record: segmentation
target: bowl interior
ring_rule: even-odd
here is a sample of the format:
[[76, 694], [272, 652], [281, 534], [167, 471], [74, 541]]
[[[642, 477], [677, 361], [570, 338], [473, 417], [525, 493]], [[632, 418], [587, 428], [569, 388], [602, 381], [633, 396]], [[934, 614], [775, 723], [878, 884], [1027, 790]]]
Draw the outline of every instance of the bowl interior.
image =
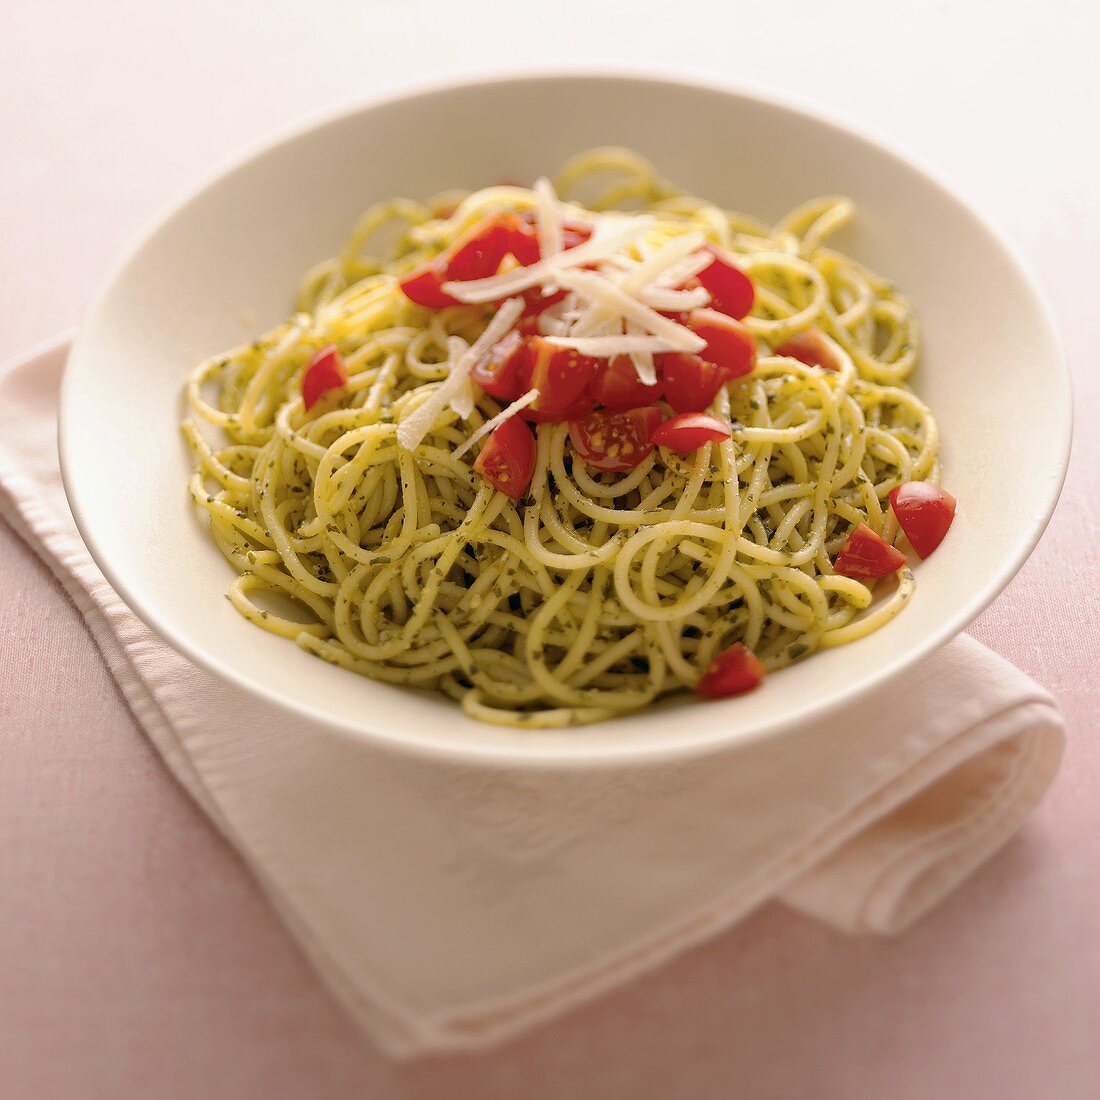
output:
[[[1068, 380], [1052, 324], [1033, 283], [998, 237], [959, 199], [911, 163], [843, 127], [768, 99], [718, 88], [640, 77], [561, 75], [491, 80], [424, 92], [362, 107], [298, 132], [239, 163], [174, 209], [121, 264], [83, 326], [66, 370], [61, 419], [62, 468], [74, 514], [99, 566], [133, 609], [175, 646], [212, 670], [291, 708], [355, 735], [380, 737], [413, 749], [544, 760], [612, 760], [681, 753], [781, 728], [841, 703], [959, 631], [1005, 585], [1037, 540], [1058, 496], [1069, 443]], [[243, 621], [223, 597], [232, 570], [210, 542], [186, 495], [190, 461], [178, 431], [183, 378], [197, 360], [265, 330], [288, 313], [301, 272], [338, 248], [358, 214], [374, 200], [393, 195], [423, 197], [451, 187], [480, 187], [507, 175], [528, 180], [555, 169], [572, 153], [597, 144], [625, 144], [649, 156], [672, 181], [722, 204], [771, 219], [814, 194], [841, 192], [856, 200], [860, 214], [837, 245], [896, 281], [914, 300], [925, 336], [926, 356], [912, 382], [938, 415], [945, 483], [961, 502], [957, 522], [940, 552], [917, 568], [918, 589], [906, 612], [869, 638], [819, 655], [770, 679], [753, 695], [715, 705], [673, 704], [595, 726], [546, 734], [498, 729], [469, 720], [449, 700], [377, 684], [330, 666]]]

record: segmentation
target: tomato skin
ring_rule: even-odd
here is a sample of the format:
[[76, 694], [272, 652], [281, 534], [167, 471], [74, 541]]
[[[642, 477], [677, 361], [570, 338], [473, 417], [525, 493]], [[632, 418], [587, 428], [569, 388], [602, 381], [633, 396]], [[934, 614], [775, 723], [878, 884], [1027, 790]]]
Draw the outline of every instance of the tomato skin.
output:
[[325, 393], [343, 386], [348, 382], [347, 371], [340, 353], [335, 345], [328, 345], [314, 354], [302, 377], [301, 386], [304, 408], [309, 411]]
[[539, 410], [530, 405], [521, 410], [520, 415], [525, 419], [534, 423], [559, 423], [584, 417], [594, 410], [594, 402], [588, 393], [584, 392], [575, 400], [565, 407], [546, 410]]
[[885, 541], [863, 522], [856, 526], [832, 563], [837, 574], [857, 579], [878, 579], [894, 573], [906, 564], [906, 558], [900, 551]]
[[706, 347], [699, 353], [700, 357], [720, 368], [726, 381], [750, 374], [755, 367], [756, 355], [755, 341], [747, 327], [738, 320], [712, 309], [695, 309], [689, 314], [689, 327], [699, 336], [707, 341]]
[[474, 464], [474, 469], [506, 496], [517, 502], [527, 491], [534, 471], [536, 458], [536, 444], [530, 428], [520, 418], [513, 416], [501, 424], [490, 433]]
[[459, 304], [457, 300], [443, 291], [442, 286], [447, 280], [446, 265], [438, 258], [408, 274], [399, 281], [399, 287], [405, 297], [416, 304], [429, 309], [439, 309]]
[[528, 339], [527, 351], [521, 372], [521, 393], [536, 387], [541, 394], [527, 409], [528, 413], [549, 414], [555, 419], [564, 419], [560, 414], [569, 409], [585, 391], [597, 367], [597, 361], [568, 348], [558, 347], [539, 335]]
[[505, 256], [511, 253], [522, 266], [529, 266], [540, 258], [538, 242], [533, 228], [514, 215], [502, 214], [483, 219], [463, 238], [446, 251], [404, 277], [398, 284], [407, 298], [419, 305], [432, 309], [461, 304], [442, 290], [443, 284], [449, 280], [466, 281], [488, 277], [496, 274]]
[[697, 275], [696, 279], [711, 295], [713, 309], [739, 321], [751, 311], [755, 295], [752, 280], [733, 261], [726, 253], [715, 245], [709, 244], [706, 249], [714, 256], [712, 263]]
[[773, 355], [791, 357], [806, 365], [834, 372], [840, 370], [840, 363], [835, 351], [830, 345], [824, 333], [818, 327], [812, 327], [802, 332], [796, 334], [774, 349]]
[[527, 344], [520, 332], [513, 330], [506, 335], [471, 367], [471, 378], [487, 393], [501, 400], [512, 401], [519, 397], [521, 392], [522, 373], [527, 352]]
[[566, 291], [560, 290], [548, 295], [543, 295], [541, 288], [536, 286], [521, 293], [525, 304], [521, 315], [520, 326], [533, 319], [535, 323], [530, 334], [538, 334], [537, 318], [546, 310], [562, 301], [566, 296]]
[[598, 405], [617, 411], [653, 404], [660, 398], [663, 388], [660, 380], [654, 384], [646, 384], [639, 379], [632, 360], [627, 355], [618, 355], [605, 364], [600, 364], [588, 385], [588, 391]]
[[601, 411], [593, 412], [583, 418], [571, 419], [569, 423], [569, 436], [575, 452], [589, 467], [604, 471], [625, 472], [638, 466], [653, 450], [652, 433], [660, 422], [661, 412], [653, 406], [613, 412]]
[[659, 357], [659, 366], [664, 398], [677, 413], [700, 412], [705, 410], [725, 383], [725, 377], [720, 368], [694, 354], [674, 352], [668, 352]]
[[719, 698], [743, 694], [756, 688], [766, 676], [765, 668], [750, 648], [739, 641], [718, 654], [710, 663], [695, 685], [696, 692], [710, 697]]
[[656, 427], [651, 436], [652, 442], [683, 455], [692, 453], [708, 442], [731, 438], [731, 430], [729, 424], [713, 416], [699, 412], [689, 412], [673, 416]]
[[521, 266], [528, 266], [540, 260], [540, 250], [534, 228], [514, 215], [506, 213], [487, 218], [474, 227], [465, 239], [453, 246], [446, 263], [447, 277], [458, 282], [484, 278], [496, 274], [506, 255], [512, 254]]
[[929, 482], [916, 481], [905, 483], [891, 490], [889, 496], [890, 504], [901, 528], [914, 550], [921, 559], [927, 558], [939, 545], [953, 521], [957, 505], [956, 499], [940, 487]]

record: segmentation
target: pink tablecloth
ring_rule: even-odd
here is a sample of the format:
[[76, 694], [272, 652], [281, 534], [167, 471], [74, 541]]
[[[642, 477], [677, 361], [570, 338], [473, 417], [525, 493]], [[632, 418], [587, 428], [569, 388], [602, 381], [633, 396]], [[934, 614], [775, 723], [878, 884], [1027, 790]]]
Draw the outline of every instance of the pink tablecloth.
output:
[[[913, 147], [956, 178], [1020, 240], [1052, 294], [1077, 374], [1078, 434], [1067, 492], [1047, 537], [1022, 574], [972, 632], [1055, 692], [1070, 724], [1068, 755], [1049, 798], [1024, 833], [935, 913], [897, 941], [844, 937], [774, 907], [654, 975], [491, 1056], [395, 1068], [373, 1052], [328, 999], [233, 857], [169, 778], [131, 720], [77, 615], [46, 572], [0, 524], [0, 1097], [39, 1100], [293, 1098], [663, 1100], [881, 1100], [1094, 1100], [1100, 1093], [1100, 673], [1097, 519], [1100, 479], [1097, 257], [1098, 252], [1095, 34], [1088, 4], [1051, 0], [1041, 12], [1004, 5], [994, 21], [982, 1], [904, 7], [850, 0], [841, 35], [834, 6], [799, 0], [752, 10], [721, 0], [699, 0], [691, 19], [668, 19], [667, 5], [638, 0], [627, 20], [620, 5], [562, 0], [536, 34], [509, 39], [508, 58], [537, 65], [555, 57], [652, 61], [771, 83], [842, 110]], [[76, 319], [118, 248], [169, 194], [240, 145], [297, 113], [417, 72], [500, 61], [491, 13], [466, 28], [447, 6], [413, 26], [428, 4], [327, 0], [319, 17], [297, 4], [101, 2], [12, 5], [0, 44], [0, 145], [9, 153], [0, 180], [0, 347], [4, 356]], [[512, 10], [500, 0], [493, 7], [502, 26]], [[737, 48], [748, 38], [777, 48]]]

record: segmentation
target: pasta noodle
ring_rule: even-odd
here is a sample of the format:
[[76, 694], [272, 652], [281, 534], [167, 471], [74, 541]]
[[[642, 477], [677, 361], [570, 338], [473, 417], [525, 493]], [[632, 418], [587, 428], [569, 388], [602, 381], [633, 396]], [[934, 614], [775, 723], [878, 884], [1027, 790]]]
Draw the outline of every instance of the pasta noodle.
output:
[[[571, 160], [553, 182], [561, 199], [584, 196], [584, 210], [642, 212], [649, 218], [631, 253], [640, 264], [687, 234], [698, 234], [730, 252], [755, 285], [755, 306], [745, 322], [760, 348], [754, 371], [720, 389], [710, 412], [730, 424], [731, 436], [683, 456], [662, 448], [625, 473], [599, 472], [576, 457], [566, 423], [538, 423], [536, 462], [529, 490], [515, 503], [471, 468], [482, 440], [461, 451], [470, 436], [507, 406], [450, 371], [493, 316], [493, 305], [461, 305], [430, 311], [408, 301], [397, 282], [495, 211], [533, 212], [556, 192], [503, 185], [420, 203], [395, 199], [367, 210], [340, 253], [305, 275], [294, 316], [265, 335], [197, 365], [186, 387], [191, 414], [182, 427], [196, 459], [190, 494], [208, 518], [211, 538], [238, 574], [227, 595], [243, 617], [335, 665], [387, 683], [441, 690], [477, 719], [514, 726], [555, 727], [604, 719], [690, 689], [722, 648], [740, 640], [773, 672], [820, 649], [863, 638], [898, 614], [914, 590], [908, 567], [877, 600], [869, 584], [835, 573], [831, 560], [859, 522], [892, 542], [896, 528], [885, 497], [903, 481], [938, 480], [936, 421], [905, 382], [918, 361], [920, 336], [911, 305], [890, 283], [825, 243], [854, 213], [852, 202], [832, 195], [807, 202], [772, 227], [675, 190], [638, 156], [625, 150], [594, 150]], [[349, 376], [339, 395], [307, 411], [300, 379], [312, 357], [327, 344], [339, 348]], [[822, 370], [771, 350], [813, 325], [835, 342], [836, 370]], [[397, 428], [446, 383], [454, 393], [412, 451], [401, 445]], [[654, 361], [642, 338], [630, 355], [644, 380]], [[539, 223], [540, 240], [548, 256], [561, 247], [551, 224]], [[650, 292], [653, 302], [676, 300], [658, 288]], [[584, 284], [581, 270], [562, 284]]]

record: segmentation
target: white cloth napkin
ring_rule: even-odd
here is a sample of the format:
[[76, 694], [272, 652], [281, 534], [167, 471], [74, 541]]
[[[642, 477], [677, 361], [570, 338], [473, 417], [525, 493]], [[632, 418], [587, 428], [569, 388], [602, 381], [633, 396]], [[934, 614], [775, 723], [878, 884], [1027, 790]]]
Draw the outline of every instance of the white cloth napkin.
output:
[[861, 702], [857, 712], [830, 717], [794, 734], [672, 766], [549, 774], [433, 763], [369, 747], [307, 726], [198, 669], [159, 640], [127, 609], [95, 567], [78, 535], [62, 492], [55, 444], [57, 388], [67, 346], [64, 340], [0, 374], [0, 512], [55, 572], [84, 616], [134, 712], [173, 772], [237, 849], [328, 985], [383, 1048], [398, 1057], [495, 1043], [608, 989], [723, 929], [769, 898], [777, 897], [844, 930], [883, 932], [901, 929], [947, 894], [1018, 828], [1046, 790], [1059, 764], [1065, 729], [1049, 695], [1021, 673], [965, 635]]

